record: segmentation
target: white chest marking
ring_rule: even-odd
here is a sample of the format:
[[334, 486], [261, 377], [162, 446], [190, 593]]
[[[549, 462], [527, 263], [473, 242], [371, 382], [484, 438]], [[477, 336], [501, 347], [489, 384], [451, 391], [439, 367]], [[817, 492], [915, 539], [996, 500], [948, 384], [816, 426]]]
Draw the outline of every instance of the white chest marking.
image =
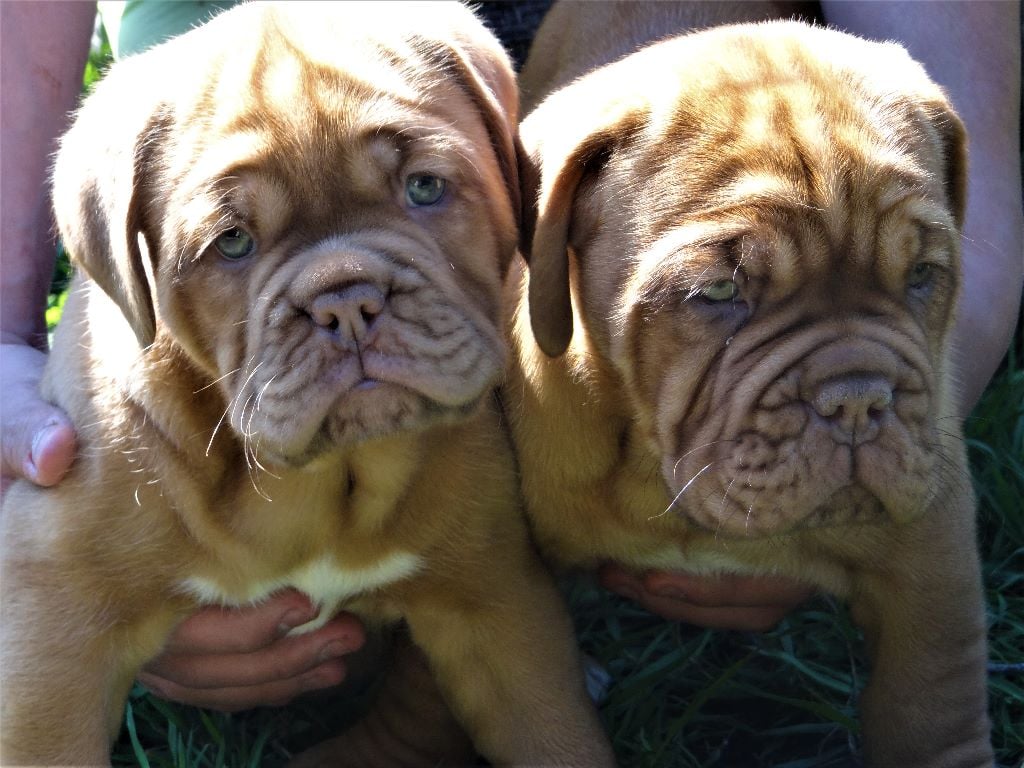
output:
[[331, 559], [323, 558], [309, 563], [277, 579], [249, 584], [241, 593], [230, 594], [213, 580], [202, 577], [191, 577], [181, 582], [184, 590], [205, 603], [232, 606], [257, 603], [276, 591], [288, 587], [293, 587], [307, 594], [321, 609], [317, 618], [292, 630], [293, 634], [308, 632], [320, 627], [330, 618], [345, 599], [399, 580], [411, 575], [419, 569], [423, 562], [421, 557], [407, 552], [397, 552], [382, 559], [372, 566], [358, 569], [341, 568]]

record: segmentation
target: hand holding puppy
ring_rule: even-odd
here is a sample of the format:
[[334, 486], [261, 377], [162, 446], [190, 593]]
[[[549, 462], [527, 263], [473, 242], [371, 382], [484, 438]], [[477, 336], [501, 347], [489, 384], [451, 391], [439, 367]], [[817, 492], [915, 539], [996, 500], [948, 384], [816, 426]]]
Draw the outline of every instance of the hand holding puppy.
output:
[[599, 570], [599, 580], [604, 587], [623, 597], [636, 601], [647, 610], [668, 619], [713, 629], [756, 631], [768, 631], [815, 593], [813, 589], [797, 581], [777, 576], [743, 576], [732, 574], [716, 576], [696, 576], [683, 571], [653, 570], [638, 574], [619, 565], [609, 563]]
[[12, 342], [0, 345], [0, 383], [3, 393], [0, 420], [3, 426], [2, 463], [0, 470], [0, 497], [15, 477], [23, 477], [41, 486], [53, 486], [65, 475], [74, 458], [76, 445], [74, 431], [67, 417], [63, 412], [42, 400], [39, 394], [39, 383], [46, 360], [45, 353], [25, 343]]
[[317, 610], [308, 597], [294, 590], [283, 590], [257, 606], [242, 608], [204, 607], [181, 623], [170, 637], [162, 654], [145, 666], [137, 679], [156, 696], [190, 705], [230, 712], [261, 706], [284, 705], [301, 694], [338, 685], [346, 678], [348, 669], [343, 657], [362, 647], [365, 638], [362, 623], [349, 613], [338, 614], [317, 630], [305, 634], [289, 635], [287, 631], [316, 618]]

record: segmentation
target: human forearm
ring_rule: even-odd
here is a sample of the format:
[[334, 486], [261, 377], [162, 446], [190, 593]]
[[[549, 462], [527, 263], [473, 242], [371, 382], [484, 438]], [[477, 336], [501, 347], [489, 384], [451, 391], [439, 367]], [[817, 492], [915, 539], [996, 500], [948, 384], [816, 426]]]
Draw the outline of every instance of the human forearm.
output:
[[0, 5], [2, 72], [0, 76], [0, 178], [2, 182], [0, 220], [0, 329], [4, 342], [26, 342], [45, 349], [45, 324], [42, 312], [54, 262], [52, 228], [47, 179], [56, 137], [61, 133], [81, 88], [81, 76], [95, 15], [95, 5], [87, 2], [5, 2]]

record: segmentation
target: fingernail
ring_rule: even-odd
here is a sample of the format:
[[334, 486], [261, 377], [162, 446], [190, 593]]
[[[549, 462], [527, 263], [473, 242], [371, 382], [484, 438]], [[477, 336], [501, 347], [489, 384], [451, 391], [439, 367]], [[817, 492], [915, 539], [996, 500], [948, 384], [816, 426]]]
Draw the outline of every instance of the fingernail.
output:
[[157, 681], [159, 679], [147, 674], [140, 674], [137, 678], [137, 682], [149, 693], [152, 695], [162, 699], [166, 698], [166, 694], [163, 690], [161, 686]]
[[351, 650], [345, 642], [341, 640], [334, 640], [325, 645], [320, 651], [318, 657], [320, 662], [324, 662], [347, 655]]
[[316, 613], [309, 610], [299, 609], [294, 609], [287, 612], [281, 620], [279, 627], [280, 634], [286, 634], [292, 630], [312, 620], [316, 617]]
[[57, 428], [57, 423], [50, 423], [35, 432], [30, 449], [30, 452], [25, 462], [25, 467], [26, 473], [34, 480], [38, 479], [38, 472], [37, 459], [42, 452], [45, 443]]
[[339, 685], [346, 677], [347, 670], [343, 662], [336, 662], [329, 665], [323, 664], [303, 677], [303, 689], [306, 691], [318, 690]]

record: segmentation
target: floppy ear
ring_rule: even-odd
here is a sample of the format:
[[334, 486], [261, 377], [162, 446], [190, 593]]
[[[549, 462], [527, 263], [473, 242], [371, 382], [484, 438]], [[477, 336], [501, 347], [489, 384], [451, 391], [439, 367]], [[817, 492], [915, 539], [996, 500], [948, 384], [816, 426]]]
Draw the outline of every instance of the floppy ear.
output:
[[[923, 142], [940, 158], [941, 167], [934, 169], [940, 176], [948, 205], [958, 229], [962, 230], [966, 208], [968, 157], [967, 152], [968, 139], [965, 127], [942, 88], [932, 80], [921, 63], [913, 59], [903, 46], [894, 42], [873, 45], [875, 55], [865, 61], [858, 42], [851, 44], [841, 36], [843, 50], [850, 59], [849, 65], [852, 70], [866, 73], [867, 80], [876, 94], [888, 94], [883, 98], [894, 98], [893, 107], [907, 116], [911, 134], [899, 137], [911, 147]], [[894, 82], [903, 86], [893, 93]]]
[[521, 193], [518, 158], [521, 152], [518, 136], [518, 110], [519, 94], [514, 71], [506, 53], [495, 40], [492, 46], [488, 40], [488, 44], [470, 44], [462, 46], [459, 79], [476, 104], [482, 115], [502, 172], [514, 211], [518, 220], [521, 209]]
[[962, 231], [966, 212], [968, 159], [967, 146], [968, 140], [966, 130], [961, 120], [948, 103], [943, 101], [928, 105], [932, 124], [938, 133], [943, 159], [944, 185], [948, 202], [958, 229]]
[[[515, 74], [508, 55], [497, 40], [478, 19], [462, 7], [453, 4], [445, 12], [451, 15], [442, 36], [435, 38], [422, 37], [415, 40], [418, 49], [436, 71], [454, 78], [475, 104], [483, 120], [500, 168], [518, 224], [521, 202], [518, 157], [520, 150], [517, 132], [519, 94]], [[430, 10], [433, 17], [442, 12], [439, 7]]]
[[550, 357], [557, 357], [566, 350], [573, 334], [573, 323], [570, 288], [568, 247], [574, 204], [582, 180], [605, 164], [617, 145], [644, 120], [645, 110], [637, 104], [624, 101], [610, 104], [590, 87], [573, 99], [560, 98], [540, 105], [522, 124], [524, 200], [521, 249], [529, 267], [528, 303], [532, 329], [540, 349]]
[[156, 326], [153, 291], [147, 272], [152, 275], [155, 264], [144, 265], [138, 237], [143, 234], [146, 192], [154, 173], [152, 168], [157, 138], [167, 125], [153, 92], [155, 85], [136, 75], [146, 54], [115, 66], [82, 105], [71, 128], [62, 139], [53, 172], [53, 204], [60, 235], [73, 260], [114, 300], [132, 327], [142, 348], [153, 342]]

